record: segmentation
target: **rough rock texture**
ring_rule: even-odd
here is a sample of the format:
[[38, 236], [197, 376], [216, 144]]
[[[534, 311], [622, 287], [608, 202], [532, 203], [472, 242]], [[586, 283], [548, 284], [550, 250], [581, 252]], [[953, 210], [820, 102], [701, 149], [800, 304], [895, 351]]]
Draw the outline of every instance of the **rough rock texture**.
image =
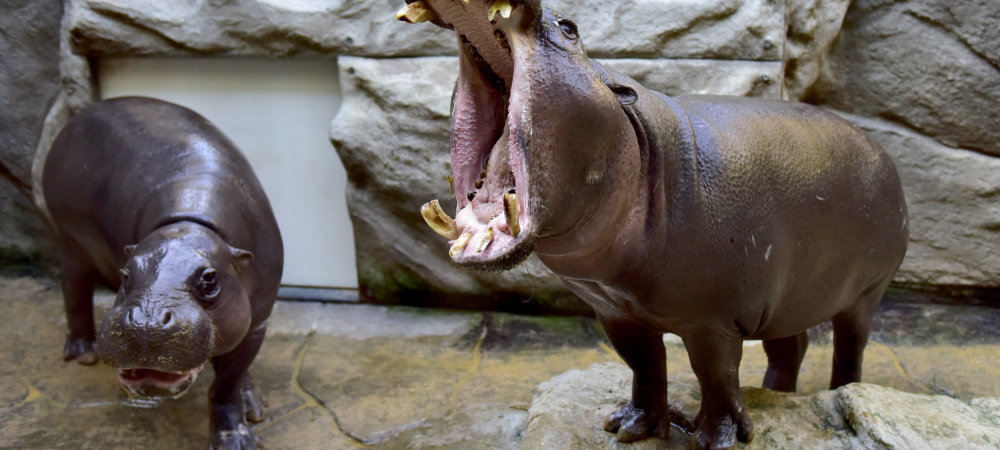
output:
[[[856, 383], [831, 391], [822, 391], [812, 394], [781, 393], [759, 388], [743, 388], [744, 402], [754, 424], [755, 438], [746, 448], [856, 448], [879, 449], [905, 448], [995, 448], [1000, 442], [1000, 416], [996, 412], [1000, 402], [999, 397], [980, 397], [967, 402], [940, 395], [914, 394], [872, 384]], [[669, 442], [646, 440], [630, 447], [618, 443], [599, 426], [607, 414], [629, 395], [632, 374], [623, 364], [598, 363], [585, 370], [571, 370], [539, 385], [528, 413], [528, 425], [519, 448], [685, 448], [688, 435], [674, 426]], [[671, 407], [680, 410], [690, 421], [698, 412], [700, 395], [697, 383], [684, 380], [670, 383], [668, 397]]]
[[788, 27], [784, 50], [785, 78], [785, 99], [800, 99], [806, 91], [818, 78], [824, 60], [840, 30], [842, 22], [850, 2], [849, 0], [796, 0], [789, 3], [787, 27]]
[[[70, 30], [79, 51], [92, 56], [207, 54], [278, 56], [339, 53], [363, 56], [421, 56], [458, 54], [454, 33], [431, 26], [404, 26], [393, 19], [403, 1], [352, 2], [252, 0], [239, 2], [180, 1], [167, 4], [152, 0], [72, 0], [85, 7], [72, 18]], [[595, 56], [634, 57], [705, 58], [779, 61], [784, 40], [785, 3], [766, 0], [735, 1], [653, 0], [623, 4], [616, 2], [579, 2], [556, 0], [545, 4], [578, 22], [589, 52]]]
[[46, 114], [59, 93], [59, 28], [62, 6], [60, 0], [15, 0], [0, 6], [0, 53], [4, 62], [0, 65], [0, 101], [4, 105], [0, 110], [0, 188], [0, 267], [10, 264], [34, 262], [51, 251], [46, 240], [39, 237], [47, 235], [48, 229], [35, 210], [31, 192], [31, 174], [32, 160]]
[[1000, 157], [1000, 75], [1000, 10], [994, 0], [975, 0], [956, 2], [925, 0], [898, 2], [887, 0], [862, 0], [852, 3], [838, 39], [827, 57], [822, 76], [810, 98], [836, 109], [861, 115], [891, 119], [936, 139], [945, 145], [975, 150]]

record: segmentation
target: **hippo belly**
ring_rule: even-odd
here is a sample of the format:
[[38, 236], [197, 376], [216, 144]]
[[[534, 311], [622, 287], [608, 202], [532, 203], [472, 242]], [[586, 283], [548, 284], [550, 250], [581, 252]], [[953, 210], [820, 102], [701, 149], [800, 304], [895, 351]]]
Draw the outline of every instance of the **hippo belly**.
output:
[[[212, 446], [219, 448], [252, 448], [254, 441], [245, 419], [262, 420], [247, 370], [264, 339], [265, 323], [275, 300], [283, 266], [282, 241], [271, 207], [247, 160], [221, 132], [201, 116], [178, 105], [143, 97], [124, 97], [98, 102], [79, 113], [61, 130], [45, 160], [41, 183], [45, 204], [55, 232], [69, 332], [64, 351], [65, 359], [93, 365], [99, 358], [118, 369], [118, 379], [131, 398], [181, 396], [209, 361], [217, 373], [210, 393]], [[98, 282], [118, 290], [116, 299], [97, 331], [93, 315], [93, 289]]]

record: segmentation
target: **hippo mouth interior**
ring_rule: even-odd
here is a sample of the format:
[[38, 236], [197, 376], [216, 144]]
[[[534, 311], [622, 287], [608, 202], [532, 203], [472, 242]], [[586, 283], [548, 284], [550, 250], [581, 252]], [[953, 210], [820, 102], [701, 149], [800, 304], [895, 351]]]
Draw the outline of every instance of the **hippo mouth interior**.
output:
[[119, 382], [130, 398], [160, 398], [165, 397], [178, 398], [184, 395], [194, 383], [198, 375], [204, 368], [205, 364], [201, 364], [190, 370], [178, 372], [169, 372], [146, 368], [130, 368], [118, 369], [117, 373]]
[[525, 0], [419, 0], [410, 2], [397, 16], [402, 20], [413, 22], [432, 20], [438, 25], [453, 29], [458, 36], [460, 69], [453, 99], [451, 131], [451, 159], [457, 211], [453, 222], [434, 201], [421, 210], [429, 225], [449, 240], [452, 261], [467, 267], [494, 270], [504, 270], [514, 267], [526, 258], [533, 249], [535, 233], [528, 173], [525, 156], [530, 134], [527, 82], [520, 70], [518, 46], [511, 33], [522, 33], [521, 24], [530, 23], [538, 15], [538, 7]]

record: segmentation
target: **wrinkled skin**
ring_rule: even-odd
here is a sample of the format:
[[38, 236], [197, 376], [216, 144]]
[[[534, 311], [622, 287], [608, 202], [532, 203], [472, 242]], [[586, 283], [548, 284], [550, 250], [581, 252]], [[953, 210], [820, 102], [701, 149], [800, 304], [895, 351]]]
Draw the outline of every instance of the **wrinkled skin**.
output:
[[[834, 323], [834, 359], [831, 389], [860, 379], [862, 353], [878, 303], [905, 254], [908, 233], [905, 201], [894, 165], [876, 143], [852, 125], [820, 109], [799, 103], [721, 96], [664, 96], [586, 58], [575, 24], [534, 1], [513, 1], [512, 12], [488, 18], [489, 5], [479, 0], [425, 0], [409, 6], [399, 14], [406, 21], [426, 20], [457, 31], [460, 48], [460, 69], [452, 109], [452, 165], [458, 208], [450, 240], [452, 260], [467, 267], [501, 270], [517, 265], [532, 251], [577, 294], [594, 309], [615, 349], [634, 371], [632, 401], [608, 417], [603, 426], [623, 442], [668, 435], [671, 421], [666, 399], [666, 364], [662, 333], [675, 333], [683, 339], [702, 390], [702, 405], [693, 425], [691, 445], [700, 448], [729, 448], [752, 439], [753, 427], [740, 396], [738, 373], [743, 339], [761, 339], [769, 361], [764, 387], [793, 392], [807, 343], [806, 329], [829, 319]], [[516, 191], [517, 211], [505, 212], [502, 195]], [[515, 217], [521, 228], [517, 234], [509, 227]]]
[[[64, 358], [92, 365], [100, 358], [117, 369], [119, 382], [131, 398], [179, 397], [184, 394], [207, 363], [212, 363], [216, 376], [210, 390], [211, 443], [214, 448], [237, 449], [255, 448], [255, 438], [245, 421], [261, 421], [264, 415], [247, 371], [265, 337], [265, 323], [275, 300], [283, 266], [282, 242], [270, 205], [249, 165], [232, 143], [200, 115], [176, 105], [148, 98], [126, 97], [96, 103], [75, 116], [60, 133], [47, 157], [42, 179], [43, 193], [56, 232], [68, 329]], [[93, 289], [98, 282], [119, 290], [115, 301], [96, 333], [93, 314]]]

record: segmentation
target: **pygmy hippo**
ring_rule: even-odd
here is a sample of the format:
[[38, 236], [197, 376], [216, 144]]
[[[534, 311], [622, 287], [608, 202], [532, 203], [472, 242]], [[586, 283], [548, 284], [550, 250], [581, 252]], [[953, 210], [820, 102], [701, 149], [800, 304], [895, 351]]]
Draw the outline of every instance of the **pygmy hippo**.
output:
[[[283, 244], [268, 200], [245, 157], [220, 131], [200, 115], [181, 106], [149, 98], [125, 97], [95, 103], [75, 116], [59, 134], [46, 158], [42, 176], [43, 196], [56, 233], [66, 314], [69, 328], [63, 357], [92, 365], [99, 357], [117, 369], [118, 379], [131, 398], [179, 397], [190, 387], [207, 362], [211, 362], [216, 375], [209, 394], [212, 447], [220, 448], [254, 448], [255, 439], [245, 420], [261, 421], [263, 411], [253, 392], [248, 369], [265, 338], [265, 323], [275, 300], [283, 266]], [[98, 281], [117, 289], [117, 298], [95, 334], [92, 296]]]
[[458, 213], [453, 221], [434, 200], [421, 209], [429, 225], [450, 241], [451, 260], [466, 267], [503, 270], [521, 263], [532, 251], [595, 311], [614, 348], [634, 372], [632, 401], [608, 417], [603, 427], [624, 442], [651, 436], [666, 437], [670, 426], [666, 392], [666, 366], [662, 332], [681, 336], [702, 390], [702, 403], [692, 429], [692, 446], [726, 448], [752, 439], [752, 424], [740, 396], [738, 375], [743, 339], [761, 339], [769, 361], [764, 387], [793, 392], [807, 341], [806, 329], [831, 318], [834, 326], [834, 356], [831, 389], [860, 379], [863, 352], [877, 305], [904, 255], [908, 239], [907, 214], [900, 182], [892, 161], [875, 142], [845, 120], [806, 104], [728, 96], [665, 96], [586, 58], [576, 24], [532, 0], [410, 0], [396, 17], [409, 22], [429, 21], [458, 33], [460, 70], [453, 99], [451, 160]]

